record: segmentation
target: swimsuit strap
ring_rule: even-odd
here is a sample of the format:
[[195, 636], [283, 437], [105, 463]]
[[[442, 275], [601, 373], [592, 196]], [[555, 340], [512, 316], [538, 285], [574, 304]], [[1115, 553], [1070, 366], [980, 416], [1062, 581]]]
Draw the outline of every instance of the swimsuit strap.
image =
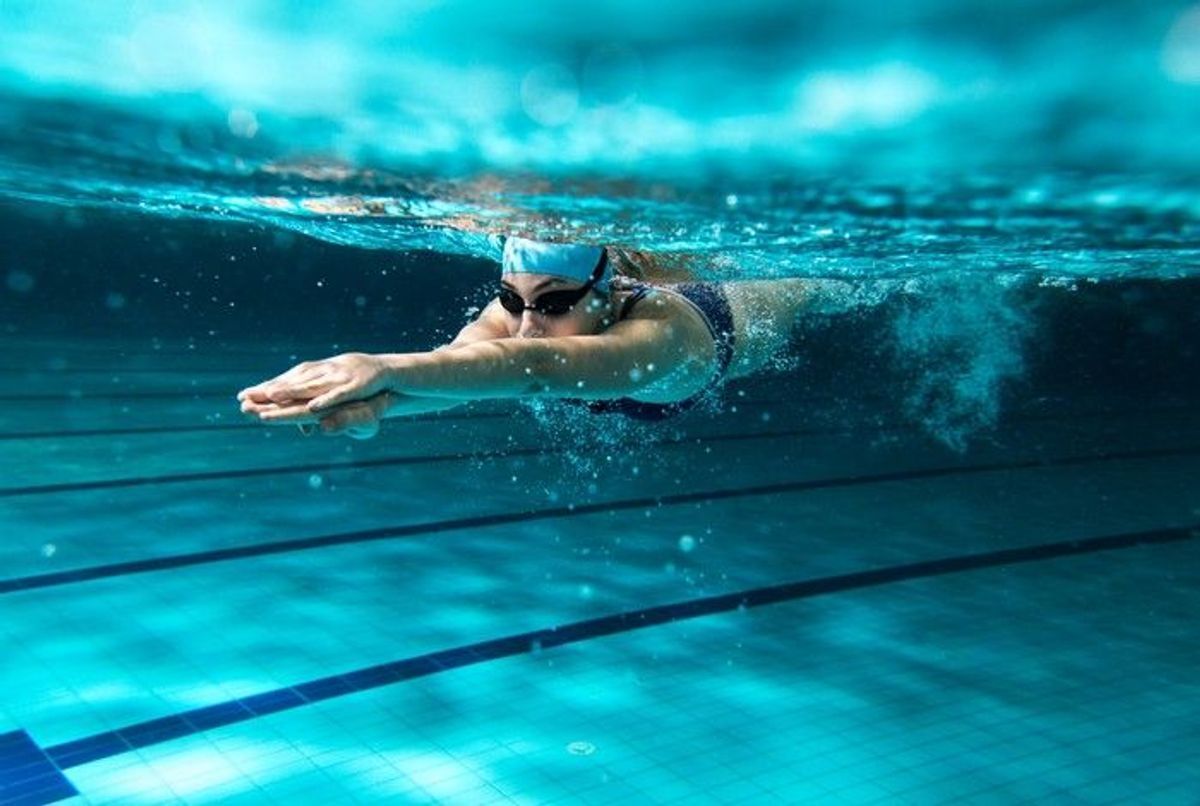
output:
[[727, 370], [733, 358], [734, 346], [734, 332], [732, 315], [727, 299], [720, 286], [712, 283], [688, 283], [672, 286], [657, 286], [641, 283], [629, 283], [633, 292], [622, 305], [619, 318], [625, 318], [637, 302], [654, 290], [662, 290], [682, 298], [700, 314], [714, 341], [718, 362], [716, 372], [705, 387], [689, 398], [672, 403], [649, 403], [627, 398], [593, 401], [570, 400], [573, 404], [585, 406], [594, 413], [615, 413], [639, 420], [662, 420], [679, 414], [693, 407], [716, 385]]
[[635, 281], [627, 285], [634, 292], [625, 300], [618, 315], [618, 321], [627, 317], [636, 303], [655, 290], [664, 291], [683, 299], [701, 316], [714, 342], [718, 366], [709, 386], [715, 385], [718, 380], [724, 376], [733, 360], [735, 341], [735, 332], [732, 314], [727, 297], [719, 284], [704, 282], [694, 282], [666, 285], [652, 285]]
[[688, 301], [701, 315], [713, 339], [717, 354], [718, 368], [710, 385], [714, 385], [727, 371], [733, 359], [734, 353], [735, 331], [732, 313], [727, 296], [718, 284], [702, 282], [682, 283], [667, 291], [673, 291]]
[[618, 321], [626, 318], [631, 312], [635, 304], [648, 295], [651, 290], [651, 286], [643, 284], [632, 285], [633, 292], [624, 302], [618, 314]]

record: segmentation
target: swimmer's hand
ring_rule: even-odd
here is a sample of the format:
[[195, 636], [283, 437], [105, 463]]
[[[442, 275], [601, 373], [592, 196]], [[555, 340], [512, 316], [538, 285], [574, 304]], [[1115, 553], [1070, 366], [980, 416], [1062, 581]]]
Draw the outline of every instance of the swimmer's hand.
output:
[[385, 391], [388, 377], [387, 367], [379, 356], [362, 353], [347, 353], [322, 360], [304, 362], [268, 381], [245, 389], [238, 393], [237, 399], [244, 404], [248, 401], [260, 405], [272, 404], [289, 409], [302, 402], [312, 414], [320, 414], [322, 410], [338, 404], [365, 400]]
[[348, 402], [328, 409], [319, 415], [310, 412], [307, 401], [278, 404], [273, 402], [261, 403], [250, 398], [242, 399], [241, 411], [265, 424], [278, 425], [297, 425], [306, 434], [316, 430], [328, 436], [346, 435], [356, 439], [370, 439], [379, 432], [380, 423], [394, 402], [395, 394], [390, 392], [381, 392], [365, 400]]

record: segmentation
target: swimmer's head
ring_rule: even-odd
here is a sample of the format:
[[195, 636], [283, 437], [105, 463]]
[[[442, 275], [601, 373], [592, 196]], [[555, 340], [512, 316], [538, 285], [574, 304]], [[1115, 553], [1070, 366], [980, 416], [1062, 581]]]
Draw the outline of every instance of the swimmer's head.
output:
[[588, 283], [600, 293], [607, 293], [611, 275], [611, 268], [608, 264], [605, 249], [597, 246], [540, 242], [518, 237], [510, 237], [504, 240], [502, 259], [502, 275], [509, 275], [526, 273], [551, 276], [581, 284]]
[[504, 243], [499, 301], [508, 315], [510, 335], [526, 337], [580, 335], [600, 332], [607, 326], [610, 308], [608, 291], [611, 274], [606, 252], [602, 247], [547, 243], [512, 237]]

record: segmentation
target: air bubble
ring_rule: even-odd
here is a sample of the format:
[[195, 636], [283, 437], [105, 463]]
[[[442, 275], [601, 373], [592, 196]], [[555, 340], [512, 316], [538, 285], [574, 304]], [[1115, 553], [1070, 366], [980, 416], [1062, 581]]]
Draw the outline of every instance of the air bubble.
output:
[[259, 123], [254, 112], [243, 108], [235, 108], [228, 113], [227, 122], [230, 132], [235, 136], [246, 139], [252, 139], [257, 133], [259, 129]]
[[579, 89], [575, 77], [567, 68], [557, 64], [548, 64], [530, 71], [521, 82], [520, 95], [523, 108], [530, 118], [544, 126], [559, 126], [568, 122], [575, 114], [579, 105]]
[[19, 293], [27, 293], [33, 289], [35, 283], [33, 275], [23, 271], [17, 270], [13, 270], [8, 273], [6, 280], [7, 287], [12, 291]]

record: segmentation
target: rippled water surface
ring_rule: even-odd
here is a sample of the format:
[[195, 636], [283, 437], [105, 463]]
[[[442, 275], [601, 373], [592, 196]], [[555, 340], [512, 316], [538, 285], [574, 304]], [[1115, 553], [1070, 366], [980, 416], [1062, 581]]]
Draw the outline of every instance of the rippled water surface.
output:
[[249, 221], [355, 246], [486, 255], [484, 232], [514, 232], [698, 255], [697, 272], [740, 277], [798, 274], [869, 276], [1003, 272], [1081, 278], [1192, 276], [1200, 265], [1200, 43], [1200, 11], [1181, 2], [1111, 2], [1095, 8], [1070, 2], [1008, 4], [1002, 14], [987, 3], [911, 2], [887, 11], [763, 0], [730, 8], [607, 3], [581, 17], [568, 2], [518, 9], [485, 2], [312, 4], [250, 3], [217, 7], [194, 3], [65, 5], [7, 0], [0, 10], [0, 197], [19, 202], [114, 207], [155, 215]]

